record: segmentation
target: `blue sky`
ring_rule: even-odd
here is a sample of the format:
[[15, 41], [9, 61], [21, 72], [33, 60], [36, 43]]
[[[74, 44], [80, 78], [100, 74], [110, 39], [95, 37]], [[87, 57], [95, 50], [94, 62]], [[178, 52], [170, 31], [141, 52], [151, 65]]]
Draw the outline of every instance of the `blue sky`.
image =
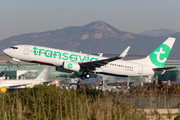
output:
[[9, 0], [0, 0], [0, 41], [11, 36], [25, 33], [40, 32], [51, 30], [60, 29], [71, 26], [80, 26], [88, 24], [92, 22], [101, 20], [111, 25], [120, 30], [129, 32], [134, 33], [139, 33], [143, 31], [163, 28], [172, 29], [178, 32], [180, 31], [180, 6], [180, 0], [28, 0], [30, 1], [16, 0], [13, 1]]

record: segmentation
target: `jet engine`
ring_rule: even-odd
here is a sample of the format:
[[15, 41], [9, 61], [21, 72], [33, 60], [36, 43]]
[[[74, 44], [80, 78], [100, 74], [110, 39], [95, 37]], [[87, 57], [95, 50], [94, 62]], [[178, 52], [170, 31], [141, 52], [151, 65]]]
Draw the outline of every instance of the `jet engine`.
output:
[[64, 68], [63, 66], [56, 66], [56, 71], [69, 73], [72, 73], [73, 71], [65, 69]]
[[79, 71], [80, 69], [80, 65], [76, 62], [65, 61], [63, 64], [64, 69], [70, 70], [73, 71]]

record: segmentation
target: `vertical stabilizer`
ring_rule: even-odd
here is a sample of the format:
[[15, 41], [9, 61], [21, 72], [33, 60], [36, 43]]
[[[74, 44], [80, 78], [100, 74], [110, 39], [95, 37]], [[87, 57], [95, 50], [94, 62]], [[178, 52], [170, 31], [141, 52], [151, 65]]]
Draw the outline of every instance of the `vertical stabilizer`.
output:
[[170, 37], [158, 47], [149, 55], [148, 54], [147, 58], [150, 59], [151, 63], [156, 67], [164, 67], [164, 66], [169, 55], [171, 51], [173, 45], [175, 41], [175, 38]]
[[49, 79], [50, 67], [51, 66], [46, 66], [43, 70], [35, 80], [41, 81], [45, 81]]
[[164, 66], [170, 53], [176, 39], [172, 37], [169, 37], [167, 40], [160, 45], [152, 52], [145, 58], [140, 60], [134, 60], [137, 62], [149, 65], [155, 68], [161, 67], [165, 67]]

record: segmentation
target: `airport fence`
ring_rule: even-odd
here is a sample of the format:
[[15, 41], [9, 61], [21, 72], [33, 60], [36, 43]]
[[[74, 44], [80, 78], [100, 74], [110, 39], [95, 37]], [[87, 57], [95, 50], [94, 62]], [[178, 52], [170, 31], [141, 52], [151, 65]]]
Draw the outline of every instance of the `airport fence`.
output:
[[127, 91], [125, 95], [123, 92], [123, 91], [117, 94], [115, 94], [115, 97], [118, 99], [126, 101], [134, 105], [136, 108], [141, 109], [179, 109], [180, 112], [180, 84], [171, 84], [173, 85], [163, 84], [159, 85], [157, 84], [153, 84], [155, 85], [144, 86], [135, 88], [131, 88], [128, 93]]
[[179, 109], [180, 112], [180, 94], [176, 95], [166, 95], [168, 96], [160, 95], [156, 95], [147, 97], [127, 96], [118, 96], [119, 98], [117, 99], [131, 103], [135, 108], [142, 109]]

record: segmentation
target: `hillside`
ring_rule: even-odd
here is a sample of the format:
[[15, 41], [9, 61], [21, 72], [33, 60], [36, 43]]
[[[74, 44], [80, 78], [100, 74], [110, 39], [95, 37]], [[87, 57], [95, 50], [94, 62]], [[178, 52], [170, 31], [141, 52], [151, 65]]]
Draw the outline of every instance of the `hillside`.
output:
[[[103, 52], [103, 53], [112, 54], [120, 54], [127, 46], [131, 46], [131, 48], [129, 52], [129, 54], [138, 55], [146, 55], [148, 54], [166, 39], [167, 39], [168, 36], [156, 37], [151, 37], [151, 36], [135, 34], [127, 32], [121, 31], [106, 23], [102, 21], [98, 21], [82, 26], [77, 26], [67, 27], [63, 29], [52, 30], [43, 32], [30, 33], [26, 34], [22, 34], [15, 36], [10, 37], [1, 41], [0, 42], [0, 52], [2, 53], [3, 49], [7, 48], [14, 45], [21, 44], [39, 45], [61, 49], [69, 50], [74, 51], [81, 51], [85, 53], [89, 53], [91, 54]], [[172, 55], [171, 53], [170, 58], [175, 59], [180, 59], [180, 57], [176, 54], [180, 54], [179, 46], [180, 42], [179, 40], [180, 38], [180, 33], [176, 33], [176, 34], [171, 35], [177, 38], [177, 39], [174, 49], [173, 47]]]
[[139, 34], [143, 35], [146, 35], [156, 37], [168, 35], [174, 34], [177, 32], [171, 29], [166, 29], [162, 28], [162, 29], [151, 30], [142, 32]]

